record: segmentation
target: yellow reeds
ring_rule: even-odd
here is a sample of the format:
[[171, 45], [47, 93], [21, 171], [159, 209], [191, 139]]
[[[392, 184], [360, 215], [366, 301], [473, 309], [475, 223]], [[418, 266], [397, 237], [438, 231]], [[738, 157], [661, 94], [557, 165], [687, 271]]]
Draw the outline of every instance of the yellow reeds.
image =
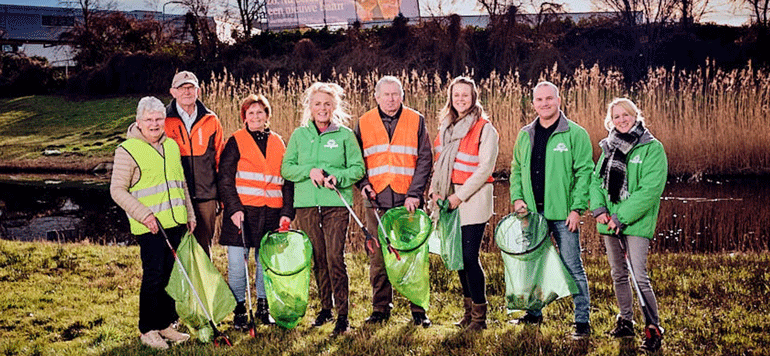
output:
[[[708, 62], [705, 66], [695, 71], [661, 68], [649, 70], [647, 79], [627, 89], [622, 74], [616, 71], [600, 71], [598, 66], [577, 68], [572, 75], [561, 75], [555, 67], [541, 76], [541, 80], [549, 80], [561, 87], [562, 107], [569, 118], [587, 129], [594, 144], [594, 158], [598, 157], [597, 142], [607, 134], [603, 124], [607, 104], [615, 97], [626, 96], [635, 101], [643, 112], [650, 130], [666, 146], [671, 174], [760, 174], [770, 172], [770, 74], [769, 70], [752, 68], [751, 62], [744, 69], [727, 71], [716, 68], [713, 62]], [[314, 75], [291, 75], [284, 78], [268, 73], [256, 76], [248, 80], [235, 80], [227, 72], [213, 78], [203, 87], [204, 103], [221, 117], [227, 136], [242, 126], [239, 114], [239, 103], [249, 93], [261, 93], [269, 99], [273, 110], [271, 128], [287, 139], [300, 120], [300, 95], [311, 83], [321, 79]], [[522, 83], [516, 72], [502, 74], [493, 72], [489, 77], [479, 81], [480, 100], [500, 134], [500, 153], [495, 170], [509, 170], [512, 149], [519, 129], [535, 117], [531, 102], [531, 89], [534, 83]], [[438, 121], [437, 114], [446, 101], [446, 87], [451, 78], [434, 73], [403, 72], [395, 74], [404, 82], [405, 104], [424, 114], [431, 137], [435, 136]], [[381, 75], [377, 72], [360, 75], [349, 72], [333, 73], [330, 79], [345, 88], [353, 117], [358, 117], [376, 105], [373, 95], [374, 85]]]

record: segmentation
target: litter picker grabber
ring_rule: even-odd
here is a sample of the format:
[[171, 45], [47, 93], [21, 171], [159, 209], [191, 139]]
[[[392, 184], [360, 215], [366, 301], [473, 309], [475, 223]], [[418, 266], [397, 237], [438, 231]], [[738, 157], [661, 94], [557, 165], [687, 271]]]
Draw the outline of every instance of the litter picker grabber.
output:
[[171, 243], [160, 221], [156, 218], [156, 223], [174, 257], [174, 258], [187, 282], [200, 307], [202, 308], [213, 331], [214, 337], [214, 345], [217, 346], [219, 345], [218, 339], [221, 337], [228, 346], [232, 346], [229, 338], [218, 330], [210, 314], [205, 305], [200, 298], [189, 276]]
[[245, 270], [247, 291], [246, 291], [248, 310], [249, 322], [248, 320], [249, 335], [256, 338], [254, 317], [252, 308], [252, 304], [250, 286], [250, 278], [248, 264], [248, 248], [246, 242], [244, 221], [242, 219], [240, 229], [240, 233], [245, 253], [244, 254], [244, 266]]
[[[364, 225], [344, 198], [341, 194], [341, 192], [337, 189], [336, 185], [333, 185], [333, 188], [339, 197], [342, 201], [364, 233], [366, 242], [365, 245], [367, 249], [370, 253], [374, 253], [375, 248], [380, 248], [380, 245], [378, 239], [375, 239]], [[328, 177], [329, 174], [324, 170], [323, 173], [324, 177]], [[373, 247], [371, 242], [373, 242], [375, 247]]]
[[628, 252], [627, 245], [627, 236], [623, 234], [616, 234], [615, 237], [619, 239], [620, 245], [623, 252], [634, 288], [638, 297], [643, 314], [645, 318], [645, 331], [647, 339], [651, 337], [650, 333], [651, 331], [650, 325], [654, 326], [653, 330], [659, 335], [656, 336], [662, 337], [660, 327], [652, 322], [652, 314], [649, 309], [649, 304], [646, 298], [640, 289], [634, 273]]
[[375, 210], [374, 214], [378, 222], [378, 225], [384, 237], [387, 244], [387, 248], [389, 252], [395, 254], [397, 260], [400, 261], [401, 259], [400, 255], [397, 250], [393, 248], [389, 237], [387, 232], [385, 231], [380, 218], [379, 213], [380, 208], [376, 201], [367, 196], [367, 198], [373, 206]]

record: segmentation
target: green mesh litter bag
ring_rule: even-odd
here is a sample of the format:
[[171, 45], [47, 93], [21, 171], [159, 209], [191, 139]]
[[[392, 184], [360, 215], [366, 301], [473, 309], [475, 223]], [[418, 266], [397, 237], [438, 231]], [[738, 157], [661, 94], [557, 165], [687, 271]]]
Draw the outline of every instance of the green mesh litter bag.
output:
[[204, 343], [212, 342], [214, 332], [209, 323], [206, 311], [210, 313], [213, 323], [217, 324], [232, 312], [237, 304], [228, 284], [190, 232], [187, 232], [183, 237], [177, 249], [177, 255], [207, 311], [203, 310], [180, 269], [179, 264], [175, 262], [166, 291], [175, 301], [176, 310], [181, 322], [188, 327], [193, 337]]
[[305, 314], [307, 308], [313, 249], [309, 238], [304, 232], [295, 230], [267, 233], [263, 239], [260, 246], [259, 257], [264, 270], [264, 283], [271, 315], [279, 326], [288, 329], [294, 328]]
[[438, 218], [435, 223], [435, 227], [429, 238], [429, 249], [431, 253], [440, 255], [445, 266], [449, 270], [463, 270], [463, 265], [461, 231], [461, 223], [458, 209], [450, 210], [448, 200], [438, 200], [436, 205], [440, 208]]
[[[382, 229], [377, 229], [388, 277], [393, 287], [413, 303], [427, 310], [429, 306], [430, 282], [429, 277], [429, 255], [427, 239], [432, 229], [432, 224], [428, 215], [423, 211], [418, 209], [413, 213], [408, 212], [405, 207], [396, 207], [388, 210], [382, 217]], [[388, 240], [390, 245], [397, 253], [388, 252]], [[383, 230], [387, 233], [387, 237], [383, 234]]]
[[495, 238], [497, 245], [500, 249], [505, 269], [505, 278], [506, 290], [505, 298], [508, 310], [539, 310], [555, 300], [577, 293], [577, 288], [574, 281], [559, 256], [549, 236], [547, 221], [541, 214], [530, 213], [524, 217], [520, 217], [515, 214], [509, 214], [500, 221], [495, 230]]

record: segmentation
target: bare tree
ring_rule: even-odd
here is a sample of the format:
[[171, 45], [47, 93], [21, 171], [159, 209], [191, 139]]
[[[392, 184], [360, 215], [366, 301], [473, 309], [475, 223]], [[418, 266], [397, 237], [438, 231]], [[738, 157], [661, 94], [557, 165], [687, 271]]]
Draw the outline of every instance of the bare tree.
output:
[[680, 14], [679, 21], [682, 26], [686, 27], [695, 22], [699, 22], [703, 15], [710, 11], [709, 0], [677, 0], [677, 8]]
[[593, 4], [600, 9], [605, 9], [618, 12], [623, 22], [628, 25], [632, 26], [639, 25], [638, 20], [638, 14], [641, 13], [647, 24], [654, 23], [666, 23], [672, 19], [680, 1], [694, 1], [692, 0], [593, 0]]
[[252, 34], [254, 22], [260, 18], [260, 14], [265, 13], [266, 9], [266, 1], [262, 0], [236, 0], [240, 19], [244, 34], [244, 38], [249, 38]]
[[90, 31], [91, 27], [92, 18], [103, 12], [115, 10], [116, 7], [114, 2], [109, 0], [61, 0], [60, 3], [63, 7], [70, 8], [81, 13], [82, 26], [86, 31]]
[[[178, 4], [187, 10], [185, 17], [185, 27], [190, 30], [196, 50], [196, 58], [201, 59], [206, 59], [210, 53], [216, 46], [216, 34], [213, 32], [209, 23], [209, 12], [219, 5], [215, 0], [179, 0]], [[204, 56], [204, 49], [206, 53]]]
[[770, 0], [733, 0], [736, 5], [741, 6], [748, 8], [752, 11], [752, 20], [760, 26], [765, 28], [770, 27], [770, 23], [768, 17], [769, 12], [770, 8]]
[[456, 8], [459, 0], [442, 0], [437, 1], [426, 1], [420, 4], [421, 8], [425, 13], [431, 17], [435, 17], [448, 16], [454, 14], [458, 12]]
[[536, 18], [536, 26], [538, 27], [544, 23], [548, 22], [556, 18], [559, 13], [564, 13], [564, 5], [557, 3], [545, 1], [539, 4], [539, 7]]
[[519, 0], [477, 0], [479, 6], [489, 14], [490, 18], [490, 22], [493, 22], [495, 18], [504, 14], [510, 11], [510, 8], [521, 9], [523, 5], [523, 1]]

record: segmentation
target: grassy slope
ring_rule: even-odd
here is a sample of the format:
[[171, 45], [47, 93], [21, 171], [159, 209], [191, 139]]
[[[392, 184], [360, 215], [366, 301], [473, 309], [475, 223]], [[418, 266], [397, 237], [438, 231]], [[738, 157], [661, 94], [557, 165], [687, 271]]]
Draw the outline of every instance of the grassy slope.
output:
[[[606, 337], [617, 312], [606, 260], [603, 256], [586, 256], [586, 263], [592, 297], [594, 334], [588, 342], [573, 342], [569, 338], [572, 305], [569, 299], [557, 301], [545, 310], [546, 321], [539, 329], [509, 325], [501, 302], [504, 291], [502, 266], [499, 256], [488, 254], [482, 256], [488, 279], [488, 297], [491, 305], [490, 328], [478, 334], [461, 333], [451, 325], [461, 315], [459, 283], [455, 273], [446, 272], [437, 257], [432, 257], [432, 287], [430, 315], [436, 325], [429, 329], [416, 328], [407, 324], [408, 312], [406, 300], [397, 294], [393, 318], [382, 328], [364, 327], [362, 322], [369, 312], [370, 292], [366, 257], [362, 254], [348, 254], [347, 259], [351, 280], [351, 320], [356, 329], [347, 336], [329, 340], [331, 324], [314, 330], [308, 326], [319, 307], [313, 281], [309, 310], [302, 323], [294, 330], [260, 327], [256, 340], [229, 329], [230, 316], [225, 320], [223, 328], [235, 343], [233, 349], [190, 343], [173, 347], [167, 354], [224, 355], [280, 354], [291, 355], [505, 355], [633, 355], [638, 341], [618, 341]], [[0, 355], [49, 355], [104, 354], [115, 355], [156, 354], [139, 344], [137, 336], [138, 292], [141, 269], [137, 247], [116, 247], [0, 241], [0, 327]], [[730, 255], [699, 255], [667, 254], [651, 256], [652, 273], [661, 306], [661, 317], [666, 330], [664, 354], [701, 354], [770, 355], [770, 257], [766, 254]], [[226, 261], [224, 248], [217, 246], [213, 249], [217, 266], [224, 272]]]
[[28, 96], [9, 99], [0, 99], [0, 160], [33, 159], [40, 157], [45, 148], [55, 148], [63, 152], [63, 157], [111, 157], [117, 142], [124, 137], [128, 125], [135, 120], [135, 113], [138, 97], [121, 97], [75, 101], [59, 96]]

